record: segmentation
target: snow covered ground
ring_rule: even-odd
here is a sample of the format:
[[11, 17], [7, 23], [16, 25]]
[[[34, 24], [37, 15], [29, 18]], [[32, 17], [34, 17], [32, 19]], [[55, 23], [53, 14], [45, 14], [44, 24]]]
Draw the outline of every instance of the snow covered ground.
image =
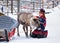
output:
[[[60, 9], [57, 7], [53, 8], [53, 9], [52, 13], [48, 14], [46, 14], [47, 22], [46, 30], [48, 30], [48, 37], [46, 38], [39, 38], [41, 39], [33, 38], [28, 37], [30, 38], [26, 38], [22, 28], [22, 25], [20, 25], [19, 29], [20, 27], [20, 36], [19, 38], [15, 32], [15, 34], [13, 38], [13, 39], [8, 42], [4, 41], [5, 42], [0, 42], [1, 43], [60, 43]], [[16, 19], [17, 16], [15, 15], [11, 15], [12, 18]], [[33, 13], [36, 14], [38, 13]], [[9, 14], [9, 16], [10, 16], [10, 15]]]

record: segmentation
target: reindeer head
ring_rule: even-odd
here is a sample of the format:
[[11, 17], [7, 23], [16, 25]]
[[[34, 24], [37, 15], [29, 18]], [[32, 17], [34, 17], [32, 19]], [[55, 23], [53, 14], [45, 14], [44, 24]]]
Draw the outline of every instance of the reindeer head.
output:
[[35, 27], [39, 27], [40, 23], [40, 20], [35, 18], [32, 18], [30, 23], [31, 25], [31, 26]]
[[39, 19], [33, 19], [34, 22], [37, 27], [41, 24], [40, 23]]

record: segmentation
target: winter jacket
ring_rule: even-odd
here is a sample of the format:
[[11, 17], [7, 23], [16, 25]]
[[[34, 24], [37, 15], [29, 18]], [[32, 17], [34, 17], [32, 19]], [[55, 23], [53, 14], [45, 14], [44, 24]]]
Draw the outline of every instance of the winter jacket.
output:
[[45, 18], [37, 16], [36, 17], [37, 19], [38, 17], [41, 23], [41, 25], [42, 23], [45, 28], [46, 26], [46, 16]]

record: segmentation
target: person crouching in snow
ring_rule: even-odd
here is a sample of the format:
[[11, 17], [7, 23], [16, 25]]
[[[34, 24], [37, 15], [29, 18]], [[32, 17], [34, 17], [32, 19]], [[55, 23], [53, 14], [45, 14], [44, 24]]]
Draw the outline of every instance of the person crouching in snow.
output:
[[40, 23], [40, 26], [36, 28], [39, 30], [43, 30], [44, 31], [46, 26], [46, 22], [45, 11], [44, 9], [40, 9], [39, 14], [39, 16], [35, 16], [36, 19], [39, 19]]

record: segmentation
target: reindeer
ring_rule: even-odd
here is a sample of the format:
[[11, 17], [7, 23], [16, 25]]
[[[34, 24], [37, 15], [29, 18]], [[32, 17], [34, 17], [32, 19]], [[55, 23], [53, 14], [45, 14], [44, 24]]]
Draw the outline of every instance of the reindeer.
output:
[[33, 13], [30, 13], [22, 12], [18, 14], [18, 22], [17, 33], [18, 31], [17, 35], [20, 36], [19, 33], [19, 25], [22, 24], [23, 25], [23, 29], [25, 33], [26, 37], [28, 37], [28, 25], [30, 28], [30, 35], [31, 37], [32, 30], [32, 26], [38, 27], [40, 23], [40, 21], [35, 19], [33, 15], [31, 14]]

